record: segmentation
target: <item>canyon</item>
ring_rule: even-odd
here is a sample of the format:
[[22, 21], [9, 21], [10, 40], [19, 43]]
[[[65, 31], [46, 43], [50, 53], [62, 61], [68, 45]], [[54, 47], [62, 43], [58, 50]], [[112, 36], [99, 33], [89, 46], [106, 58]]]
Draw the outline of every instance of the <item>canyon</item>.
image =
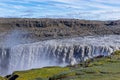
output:
[[0, 75], [4, 75], [11, 74], [13, 71], [26, 70], [34, 68], [39, 68], [49, 66], [61, 66], [72, 65], [77, 64], [90, 58], [92, 58], [100, 56], [110, 56], [114, 51], [119, 50], [120, 50], [120, 22], [119, 20], [115, 21], [91, 21], [87, 20], [69, 19], [29, 19], [25, 18], [21, 19], [13, 18], [12, 19], [6, 18], [1, 18], [0, 21], [0, 71]]

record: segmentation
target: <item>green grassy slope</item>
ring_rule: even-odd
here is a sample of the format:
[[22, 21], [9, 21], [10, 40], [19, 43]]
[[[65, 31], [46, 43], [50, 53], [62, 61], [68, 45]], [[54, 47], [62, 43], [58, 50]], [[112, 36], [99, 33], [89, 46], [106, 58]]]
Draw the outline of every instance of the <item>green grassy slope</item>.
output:
[[0, 80], [6, 80], [2, 77], [0, 77]]

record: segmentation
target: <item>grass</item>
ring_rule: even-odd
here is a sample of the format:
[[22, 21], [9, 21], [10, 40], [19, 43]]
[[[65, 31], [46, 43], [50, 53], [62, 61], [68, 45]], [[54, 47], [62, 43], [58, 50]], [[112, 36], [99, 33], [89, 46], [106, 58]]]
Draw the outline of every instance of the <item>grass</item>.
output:
[[20, 76], [15, 80], [32, 80], [36, 79], [37, 80], [38, 77], [38, 79], [42, 78], [40, 79], [45, 79], [50, 77], [61, 72], [67, 71], [70, 69], [66, 67], [65, 68], [59, 67], [44, 67], [46, 68], [35, 69], [24, 71], [17, 71], [13, 73], [13, 76], [16, 75]]
[[[87, 63], [87, 67], [81, 67], [83, 66], [76, 68], [72, 68], [72, 72], [76, 74], [72, 76], [73, 77], [68, 76], [60, 79], [60, 76], [55, 79], [55, 78], [52, 80], [60, 80], [58, 79], [63, 80], [120, 80], [120, 58], [119, 60], [120, 56], [120, 51], [116, 51], [115, 54], [110, 57], [96, 58], [88, 64]], [[86, 62], [82, 63], [85, 64], [86, 64]], [[67, 75], [66, 73], [65, 75]]]
[[6, 80], [4, 78], [0, 76], [0, 80]]
[[[95, 60], [90, 60], [77, 65], [78, 67], [73, 66], [61, 67], [47, 67], [45, 68], [35, 69], [24, 71], [17, 71], [12, 74], [11, 77], [10, 77], [5, 80], [9, 80], [12, 77], [16, 75], [18, 75], [18, 78], [14, 79], [16, 80], [120, 80], [120, 51], [116, 51], [113, 55], [109, 57], [95, 58], [93, 59]], [[0, 79], [0, 80], [4, 80], [1, 76]]]
[[[115, 63], [117, 62], [114, 63], [113, 61], [112, 63], [108, 62], [109, 63], [101, 64], [103, 65], [89, 67], [76, 69], [73, 71], [75, 73], [74, 77], [71, 78], [67, 77], [65, 78], [61, 78], [61, 80], [120, 80], [120, 62]], [[55, 80], [54, 78], [53, 80]], [[57, 78], [56, 80], [58, 80]]]

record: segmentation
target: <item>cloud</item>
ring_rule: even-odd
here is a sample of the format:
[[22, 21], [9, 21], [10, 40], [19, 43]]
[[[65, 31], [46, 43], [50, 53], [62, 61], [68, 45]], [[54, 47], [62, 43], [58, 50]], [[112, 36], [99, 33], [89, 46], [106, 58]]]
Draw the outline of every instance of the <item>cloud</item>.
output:
[[118, 0], [86, 0], [0, 0], [0, 17], [9, 17], [7, 16], [16, 17], [32, 17], [36, 18], [45, 17], [62, 18], [72, 18], [85, 19], [89, 19], [96, 20], [94, 19], [101, 20], [118, 19], [120, 19], [120, 13], [119, 15], [120, 9], [120, 1]]
[[120, 4], [120, 1], [118, 0], [90, 0], [96, 2], [101, 3], [114, 4]]

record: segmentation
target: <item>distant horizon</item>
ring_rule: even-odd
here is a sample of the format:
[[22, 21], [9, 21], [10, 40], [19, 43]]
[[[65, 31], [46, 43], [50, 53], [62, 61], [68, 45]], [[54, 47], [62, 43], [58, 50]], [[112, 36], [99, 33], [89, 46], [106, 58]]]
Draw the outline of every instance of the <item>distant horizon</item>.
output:
[[21, 1], [15, 0], [1, 0], [0, 3], [0, 17], [7, 18], [60, 18], [75, 19], [92, 20], [99, 20], [103, 21], [110, 20], [120, 20], [120, 1], [118, 0], [86, 0], [19, 0]]
[[39, 18], [31, 18], [27, 17], [29, 18], [25, 17], [0, 17], [0, 19], [65, 19], [72, 20], [70, 19], [76, 20], [80, 20], [93, 21], [119, 21], [120, 19], [110, 20], [95, 20], [83, 19], [71, 18], [46, 18], [48, 17], [44, 18], [45, 17], [41, 18], [43, 17]]

